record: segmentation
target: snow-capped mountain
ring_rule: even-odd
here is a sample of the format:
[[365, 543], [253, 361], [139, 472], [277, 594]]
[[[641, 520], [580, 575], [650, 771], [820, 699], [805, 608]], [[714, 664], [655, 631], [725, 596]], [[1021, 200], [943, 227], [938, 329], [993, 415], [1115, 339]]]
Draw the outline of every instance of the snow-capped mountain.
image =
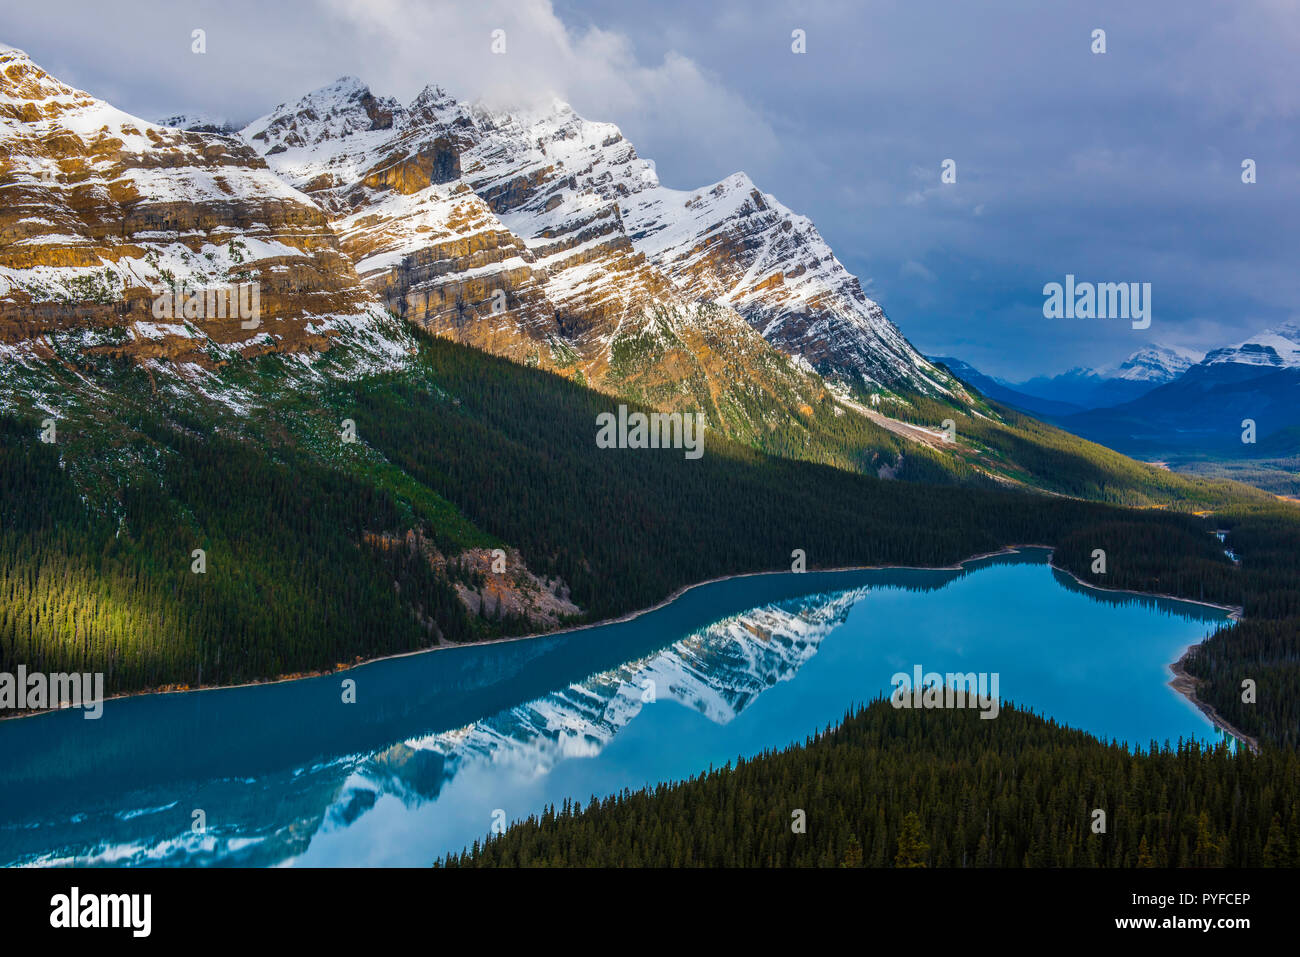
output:
[[[179, 113], [162, 126], [129, 115], [48, 75], [20, 51], [4, 48], [0, 102], [6, 173], [0, 259], [0, 345], [50, 352], [50, 334], [78, 336], [74, 349], [172, 362], [171, 371], [212, 369], [235, 357], [271, 352], [322, 354], [341, 338], [369, 341], [384, 363], [401, 362], [409, 342], [384, 327], [383, 307], [433, 332], [657, 407], [702, 409], [714, 427], [750, 440], [843, 411], [821, 375], [858, 388], [944, 390], [947, 378], [917, 354], [833, 255], [810, 222], [761, 192], [741, 173], [695, 194], [667, 190], [614, 125], [585, 120], [560, 101], [538, 111], [496, 111], [461, 103], [432, 86], [406, 105], [373, 95], [358, 79], [344, 78], [254, 121], [232, 138], [225, 119]], [[196, 290], [237, 283], [255, 284], [260, 292], [259, 322], [251, 328], [236, 317], [197, 319], [155, 314], [163, 289]]]
[[[1097, 369], [1077, 367], [1052, 377], [1040, 376], [1018, 383], [1000, 383], [1038, 400], [1077, 406], [1073, 411], [1114, 406], [1129, 402], [1162, 385], [1174, 381], [1202, 359], [1202, 354], [1190, 349], [1154, 344], [1137, 350], [1119, 363]], [[1028, 409], [1050, 415], [1071, 414], [1071, 409]]]
[[[1072, 431], [1132, 455], [1165, 455], [1191, 451], [1240, 458], [1268, 457], [1279, 454], [1293, 454], [1293, 430], [1300, 425], [1300, 322], [1292, 321], [1257, 334], [1235, 345], [1214, 350], [1177, 376], [1127, 403], [1062, 419], [1062, 424]], [[1256, 441], [1242, 441], [1244, 421], [1253, 423]]]
[[1203, 359], [1205, 354], [1190, 349], [1156, 344], [1138, 350], [1114, 367], [1102, 370], [1099, 374], [1106, 378], [1120, 379], [1127, 381], [1160, 384], [1174, 380]]
[[636, 178], [639, 186], [619, 203], [635, 245], [691, 295], [732, 306], [781, 351], [800, 359], [830, 378], [859, 378], [867, 384], [892, 385], [901, 383], [932, 392], [938, 387], [931, 365], [913, 349], [876, 303], [863, 294], [859, 281], [844, 268], [808, 218], [794, 213], [769, 194], [761, 192], [743, 171], [713, 185], [694, 191], [673, 190], [658, 185], [651, 175]]
[[[725, 364], [728, 351], [772, 367], [751, 327], [800, 367], [864, 386], [902, 386], [938, 391], [942, 378], [908, 343], [837, 260], [811, 223], [757, 190], [743, 173], [695, 193], [667, 190], [614, 124], [586, 121], [560, 100], [540, 111], [496, 111], [460, 103], [433, 86], [407, 106], [374, 95], [359, 80], [344, 78], [252, 122], [241, 133], [289, 183], [313, 196], [330, 214], [361, 275], [396, 311], [444, 335], [546, 366], [579, 368], [589, 382], [642, 374], [622, 357], [649, 346], [657, 363], [678, 363], [690, 352], [702, 354], [705, 367]], [[782, 369], [783, 388], [801, 387]]]
[[691, 300], [631, 246], [617, 206], [592, 189], [574, 187], [579, 152], [590, 152], [614, 135], [599, 125], [586, 124], [562, 106], [540, 117], [499, 116], [464, 106], [431, 86], [407, 106], [375, 97], [359, 80], [346, 77], [252, 123], [241, 133], [287, 182], [307, 192], [331, 216], [331, 224], [366, 285], [396, 314], [439, 335], [663, 408], [704, 410], [712, 427], [751, 438], [831, 400], [822, 380], [775, 350], [732, 309]]
[[1235, 345], [1214, 350], [1205, 356], [1204, 365], [1234, 364], [1280, 368], [1300, 368], [1300, 320], [1293, 320], [1276, 327], [1259, 333]]
[[534, 253], [500, 221], [490, 207], [461, 178], [461, 154], [473, 144], [477, 134], [467, 114], [437, 90], [427, 89], [413, 102], [410, 113], [394, 100], [378, 100], [355, 78], [346, 77], [252, 123], [242, 134], [286, 181], [308, 192], [332, 217], [335, 230], [363, 279], [400, 315], [435, 332], [523, 361], [542, 355], [548, 343], [562, 341], [556, 310], [543, 287], [545, 276]]
[[[917, 354], [830, 251], [814, 227], [739, 174], [696, 194], [667, 190], [614, 125], [587, 121], [559, 100], [538, 110], [500, 111], [462, 103], [433, 86], [406, 105], [375, 95], [358, 79], [345, 77], [257, 120], [233, 136], [148, 123], [49, 76], [20, 51], [4, 48], [0, 106], [4, 208], [0, 219], [0, 349], [18, 358], [0, 370], [12, 407], [71, 410], [111, 405], [112, 395], [86, 380], [87, 390], [50, 392], [42, 368], [57, 356], [126, 356], [147, 369], [151, 384], [243, 410], [253, 398], [229, 377], [204, 378], [238, 359], [279, 352], [307, 360], [274, 367], [297, 381], [406, 366], [419, 348], [402, 322], [664, 411], [702, 411], [708, 428], [764, 449], [858, 469], [863, 458], [846, 447], [839, 418], [864, 414], [847, 393], [919, 390], [968, 400], [957, 381]], [[258, 291], [257, 318], [212, 309], [235, 286]], [[227, 128], [223, 119], [178, 114], [169, 120], [202, 130]], [[885, 447], [869, 454], [871, 471], [897, 456]], [[157, 309], [171, 291], [172, 311]]]
[[[255, 152], [233, 138], [179, 130], [146, 122], [49, 76], [20, 51], [5, 47], [0, 52], [0, 348], [49, 356], [51, 334], [80, 335], [79, 350], [129, 355], [143, 362], [166, 357], [183, 367], [211, 368], [233, 355], [252, 356], [267, 352], [322, 353], [341, 335], [371, 331], [383, 317], [330, 232], [325, 216], [308, 198], [275, 175]], [[232, 284], [257, 285], [259, 296], [256, 322], [228, 313], [200, 318], [155, 315], [155, 301], [164, 289], [193, 291]]]

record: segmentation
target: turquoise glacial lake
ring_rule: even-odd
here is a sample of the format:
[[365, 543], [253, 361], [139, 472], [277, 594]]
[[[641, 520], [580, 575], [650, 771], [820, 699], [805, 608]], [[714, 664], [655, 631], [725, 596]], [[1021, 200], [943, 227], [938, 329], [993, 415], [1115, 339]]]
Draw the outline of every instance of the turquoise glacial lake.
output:
[[[111, 700], [97, 721], [72, 710], [0, 722], [0, 865], [192, 865], [423, 866], [488, 834], [496, 821], [512, 822], [554, 804], [680, 779], [763, 750], [793, 744], [839, 720], [850, 707], [891, 691], [895, 672], [998, 673], [1001, 697], [1108, 740], [1134, 745], [1223, 737], [1197, 709], [1168, 686], [1171, 662], [1226, 621], [1226, 613], [1208, 606], [1088, 588], [1050, 567], [1046, 549], [1026, 549], [947, 570], [897, 569], [750, 576], [694, 587], [666, 606], [631, 620], [542, 638], [436, 651], [374, 662], [341, 674], [285, 683]], [[356, 703], [343, 703], [342, 680], [356, 680]]]

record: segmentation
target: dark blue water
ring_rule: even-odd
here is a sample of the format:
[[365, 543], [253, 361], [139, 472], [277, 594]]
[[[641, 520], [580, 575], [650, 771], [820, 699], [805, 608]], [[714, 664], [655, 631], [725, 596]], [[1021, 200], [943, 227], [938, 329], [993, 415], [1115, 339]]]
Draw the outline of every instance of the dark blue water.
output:
[[[735, 758], [799, 741], [841, 718], [848, 707], [890, 691], [892, 674], [912, 671], [997, 673], [1001, 696], [1108, 739], [1134, 744], [1221, 737], [1198, 711], [1168, 686], [1170, 661], [1217, 628], [1226, 615], [1207, 606], [1086, 589], [1047, 565], [1047, 551], [1035, 549], [950, 570], [888, 570], [755, 576], [700, 586], [663, 608], [627, 622], [544, 638], [433, 652], [369, 664], [341, 675], [263, 686], [113, 700], [95, 722], [74, 711], [0, 722], [0, 863], [422, 865], [544, 805], [686, 777]], [[357, 703], [343, 703], [342, 679], [356, 680]]]

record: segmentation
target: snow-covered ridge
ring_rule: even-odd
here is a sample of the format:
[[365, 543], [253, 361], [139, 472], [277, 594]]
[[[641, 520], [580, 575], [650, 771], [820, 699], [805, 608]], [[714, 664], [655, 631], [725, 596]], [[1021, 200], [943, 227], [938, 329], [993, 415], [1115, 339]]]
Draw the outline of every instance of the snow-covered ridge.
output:
[[[840, 387], [944, 389], [942, 376], [917, 354], [831, 251], [811, 223], [759, 190], [743, 172], [697, 192], [668, 190], [614, 124], [586, 121], [561, 100], [539, 110], [500, 111], [462, 103], [432, 85], [407, 105], [374, 94], [356, 77], [345, 77], [256, 119], [234, 137], [146, 122], [50, 77], [17, 50], [0, 54], [0, 139], [10, 160], [8, 227], [12, 239], [0, 257], [0, 285], [6, 297], [52, 304], [92, 297], [107, 304], [163, 280], [199, 285], [233, 268], [281, 283], [287, 296], [262, 296], [279, 307], [328, 281], [334, 288], [297, 311], [322, 317], [342, 311], [363, 316], [377, 300], [405, 318], [486, 349], [595, 381], [638, 375], [638, 392], [668, 403], [686, 378], [767, 394], [800, 404], [825, 391], [818, 372]], [[180, 114], [168, 119], [198, 129], [225, 130], [224, 119]], [[228, 224], [199, 209], [238, 208], [240, 225]], [[269, 252], [252, 258], [229, 247], [234, 241]], [[49, 143], [77, 144], [58, 157], [44, 147]], [[84, 203], [88, 183], [98, 199]]]
[[[615, 124], [585, 120], [561, 100], [536, 110], [494, 110], [458, 102], [437, 87], [427, 87], [408, 107], [376, 95], [355, 78], [345, 77], [253, 121], [241, 134], [279, 174], [355, 227], [375, 213], [390, 223], [408, 215], [387, 191], [395, 190], [413, 206], [423, 201], [415, 186], [463, 183], [487, 206], [467, 213], [477, 230], [504, 230], [522, 241], [546, 299], [556, 310], [597, 318], [577, 319], [578, 350], [604, 344], [637, 313], [664, 307], [686, 314], [690, 305], [707, 301], [737, 314], [799, 366], [869, 386], [902, 384], [938, 392], [942, 378], [909, 344], [834, 255], [811, 222], [758, 190], [743, 172], [698, 191], [668, 190]], [[362, 252], [363, 273], [420, 252], [427, 232], [440, 230], [426, 215], [412, 216], [404, 229], [385, 226], [385, 248]]]
[[[50, 76], [19, 50], [0, 50], [0, 148], [8, 173], [0, 189], [0, 229], [7, 239], [0, 251], [0, 342], [38, 350], [44, 334], [68, 330], [95, 331], [95, 350], [130, 354], [145, 362], [166, 356], [179, 368], [206, 368], [236, 354], [248, 356], [268, 351], [318, 353], [356, 328], [371, 329], [379, 303], [361, 285], [349, 261], [339, 254], [324, 214], [310, 198], [284, 181], [238, 138], [148, 122]], [[150, 303], [161, 289], [218, 287], [238, 281], [260, 284], [261, 323], [252, 334], [237, 321], [155, 322]], [[386, 346], [379, 361], [390, 362]], [[175, 117], [189, 124], [201, 118]]]
[[683, 192], [660, 186], [644, 187], [621, 201], [625, 220], [637, 246], [692, 294], [712, 299], [734, 307], [773, 343], [827, 374], [854, 372], [871, 382], [889, 384], [899, 381], [929, 390], [939, 389], [932, 366], [913, 349], [876, 303], [864, 294], [857, 279], [845, 269], [808, 217], [796, 214], [771, 195], [762, 191], [742, 171], [706, 188]]
[[1204, 358], [1204, 354], [1191, 349], [1154, 344], [1137, 351], [1116, 366], [1099, 370], [1097, 374], [1105, 378], [1113, 378], [1139, 382], [1165, 383], [1177, 378]]
[[1203, 364], [1210, 365], [1230, 363], [1281, 368], [1300, 368], [1300, 320], [1294, 320], [1259, 333], [1235, 345], [1213, 350], [1205, 358]]

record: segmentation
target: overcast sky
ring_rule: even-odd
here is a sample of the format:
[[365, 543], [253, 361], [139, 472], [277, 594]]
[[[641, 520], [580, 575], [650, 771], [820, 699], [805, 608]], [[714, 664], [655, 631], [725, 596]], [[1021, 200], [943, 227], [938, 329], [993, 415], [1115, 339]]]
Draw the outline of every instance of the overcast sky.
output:
[[[750, 0], [466, 0], [335, 0], [63, 1], [8, 6], [0, 21], [0, 41], [22, 48], [54, 75], [145, 118], [200, 111], [244, 122], [348, 73], [361, 77], [375, 93], [408, 100], [432, 82], [460, 97], [504, 105], [559, 94], [585, 117], [616, 122], [669, 187], [695, 189], [743, 168], [767, 192], [814, 220], [840, 258], [922, 352], [958, 356], [989, 372], [1015, 378], [1110, 363], [1151, 342], [1211, 349], [1300, 314], [1300, 135], [1300, 0], [1153, 2], [814, 2]], [[1069, 273], [1081, 280], [1151, 282], [1154, 320], [1146, 331], [1119, 320], [1045, 319], [1042, 288]], [[1258, 182], [1243, 184], [1241, 163], [1255, 159]], [[206, 31], [206, 54], [191, 52], [194, 29]], [[505, 55], [491, 53], [492, 32], [505, 30]], [[956, 183], [940, 182], [945, 159], [956, 161]], [[1095, 29], [1105, 29], [1106, 53], [1092, 53]], [[806, 53], [791, 51], [795, 29], [805, 31]]]

